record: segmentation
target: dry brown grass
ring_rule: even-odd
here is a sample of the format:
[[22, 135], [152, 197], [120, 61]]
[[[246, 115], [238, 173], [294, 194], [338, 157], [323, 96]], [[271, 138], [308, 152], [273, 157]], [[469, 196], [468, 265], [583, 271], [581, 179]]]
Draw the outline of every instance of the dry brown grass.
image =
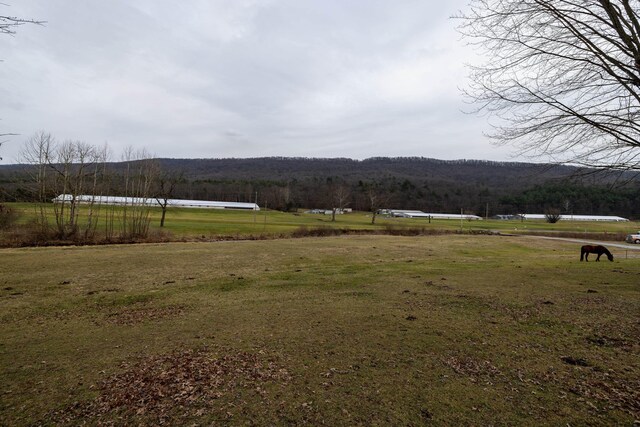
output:
[[640, 415], [638, 405], [640, 342], [640, 257], [623, 257], [614, 248], [615, 262], [579, 263], [579, 244], [522, 237], [455, 235], [435, 236], [348, 236], [270, 240], [14, 249], [2, 249], [0, 289], [0, 376], [4, 379], [0, 404], [0, 425], [63, 424], [202, 424], [417, 425], [428, 422], [438, 425], [631, 425]]

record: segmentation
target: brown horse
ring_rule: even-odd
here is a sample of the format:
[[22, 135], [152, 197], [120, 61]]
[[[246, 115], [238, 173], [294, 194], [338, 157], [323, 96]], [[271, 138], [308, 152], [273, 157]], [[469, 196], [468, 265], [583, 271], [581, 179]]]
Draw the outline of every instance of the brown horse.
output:
[[583, 261], [583, 259], [588, 262], [588, 256], [591, 252], [597, 254], [596, 262], [600, 260], [599, 259], [602, 254], [606, 254], [609, 261], [613, 261], [613, 256], [609, 250], [605, 247], [600, 245], [585, 245], [581, 247], [581, 252], [580, 261]]

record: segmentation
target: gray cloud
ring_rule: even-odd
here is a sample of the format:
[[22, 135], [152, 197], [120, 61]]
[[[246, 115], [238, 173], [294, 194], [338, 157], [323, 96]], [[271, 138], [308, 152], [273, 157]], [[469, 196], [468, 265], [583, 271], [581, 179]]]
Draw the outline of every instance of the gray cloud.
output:
[[5, 84], [0, 90], [1, 131], [21, 133], [1, 147], [5, 163], [14, 162], [23, 140], [39, 129], [49, 131], [59, 139], [78, 139], [97, 144], [107, 143], [116, 154], [126, 146], [145, 147], [160, 157], [186, 157], [320, 156], [324, 157], [419, 156], [442, 158], [510, 159], [508, 149], [491, 146], [481, 133], [488, 128], [484, 119], [461, 113], [464, 106], [458, 88], [464, 84], [464, 63], [470, 54], [460, 41], [449, 16], [465, 6], [465, 0], [446, 2], [404, 1], [272, 0], [193, 0], [182, 2], [139, 0], [134, 2], [89, 0], [78, 2], [24, 0], [3, 8], [2, 13], [48, 21], [45, 27], [24, 26], [15, 37], [0, 37], [0, 77]]

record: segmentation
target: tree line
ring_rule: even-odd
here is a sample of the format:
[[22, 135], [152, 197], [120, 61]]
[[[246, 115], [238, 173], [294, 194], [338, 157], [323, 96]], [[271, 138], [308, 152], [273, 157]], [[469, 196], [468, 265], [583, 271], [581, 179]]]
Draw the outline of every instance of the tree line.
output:
[[[0, 167], [0, 200], [46, 202], [60, 194], [93, 194], [97, 195], [154, 198], [163, 211], [163, 224], [169, 198], [250, 202], [257, 202], [261, 207], [286, 211], [302, 209], [341, 209], [347, 207], [363, 211], [376, 211], [381, 208], [414, 209], [432, 212], [463, 212], [483, 216], [488, 215], [542, 212], [552, 209], [578, 214], [612, 214], [635, 218], [640, 212], [640, 181], [633, 175], [602, 175], [568, 166], [553, 167], [541, 164], [468, 160], [451, 161], [423, 158], [319, 159], [305, 158], [203, 159], [157, 159], [145, 150], [139, 151], [129, 148], [115, 161], [108, 147], [99, 147], [79, 141], [56, 141], [54, 137], [44, 132], [39, 132], [26, 141], [22, 149], [21, 164]], [[89, 234], [94, 223], [89, 217], [80, 223], [75, 206], [63, 206], [55, 226], [61, 236], [81, 232]], [[148, 214], [131, 207], [130, 223], [122, 234], [131, 236], [148, 229]]]
[[[42, 237], [38, 240], [56, 239], [79, 241], [92, 241], [98, 233], [106, 241], [128, 241], [148, 236], [150, 222], [150, 206], [133, 202], [133, 200], [153, 198], [163, 210], [162, 221], [164, 222], [168, 199], [178, 176], [174, 180], [160, 170], [159, 165], [146, 150], [124, 149], [117, 172], [110, 167], [111, 153], [108, 146], [97, 146], [81, 141], [73, 140], [59, 141], [47, 132], [38, 132], [26, 141], [20, 152], [21, 164], [10, 179], [3, 179], [2, 200], [37, 202], [37, 215], [32, 227]], [[92, 198], [88, 201], [81, 199], [82, 195], [108, 196], [119, 195], [132, 201], [118, 207], [101, 204], [99, 198]], [[11, 213], [5, 208], [5, 216]]]

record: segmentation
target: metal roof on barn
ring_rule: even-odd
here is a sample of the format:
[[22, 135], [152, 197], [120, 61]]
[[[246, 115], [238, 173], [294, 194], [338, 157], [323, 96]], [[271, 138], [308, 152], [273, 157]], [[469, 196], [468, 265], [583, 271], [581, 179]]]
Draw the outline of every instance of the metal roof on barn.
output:
[[383, 212], [395, 217], [414, 218], [420, 218], [443, 219], [457, 219], [478, 220], [483, 219], [479, 216], [467, 214], [459, 214], [437, 213], [426, 213], [422, 211], [416, 210], [398, 210], [390, 209]]
[[[216, 201], [177, 199], [167, 199], [167, 206], [172, 207], [195, 208], [224, 209], [256, 210], [260, 210], [259, 206], [255, 203]], [[76, 195], [75, 200], [79, 203], [89, 203], [113, 205], [141, 205], [155, 207], [160, 207], [160, 203], [157, 199], [153, 198], [123, 197], [119, 196]], [[54, 202], [72, 202], [73, 196], [68, 194], [62, 194], [51, 200]]]
[[[588, 215], [575, 215], [569, 214], [567, 215], [561, 215], [560, 218], [561, 220], [570, 221], [603, 221], [620, 222], [624, 222], [629, 221], [629, 219], [618, 216]], [[546, 219], [546, 214], [522, 214], [522, 217], [526, 220]]]

